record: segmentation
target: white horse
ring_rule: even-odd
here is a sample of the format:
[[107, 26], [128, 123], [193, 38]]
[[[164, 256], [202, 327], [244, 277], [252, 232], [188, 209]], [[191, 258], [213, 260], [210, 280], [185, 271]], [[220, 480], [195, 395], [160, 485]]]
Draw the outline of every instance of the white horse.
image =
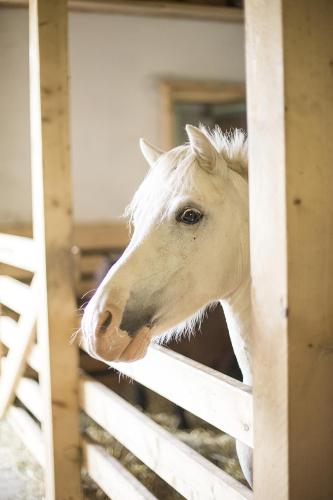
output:
[[[165, 153], [142, 139], [140, 143], [142, 152], [151, 167], [150, 171], [136, 193], [128, 209], [134, 229], [131, 241], [121, 258], [110, 270], [87, 306], [82, 321], [82, 329], [91, 354], [106, 361], [133, 361], [144, 356], [152, 339], [166, 339], [190, 329], [208, 305], [220, 301], [224, 310], [234, 351], [246, 384], [252, 385], [251, 353], [250, 291], [248, 204], [247, 163], [247, 144], [243, 133], [237, 130], [227, 137], [217, 128], [212, 132], [188, 125], [186, 129], [190, 143]], [[252, 450], [237, 441], [237, 452], [245, 476], [252, 485]]]

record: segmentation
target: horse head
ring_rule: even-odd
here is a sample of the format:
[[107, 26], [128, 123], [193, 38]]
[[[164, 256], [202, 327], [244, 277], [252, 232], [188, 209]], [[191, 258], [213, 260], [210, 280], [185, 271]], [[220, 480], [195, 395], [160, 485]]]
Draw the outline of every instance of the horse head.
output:
[[82, 321], [82, 329], [90, 354], [106, 361], [132, 361], [144, 357], [151, 340], [166, 339], [185, 331], [190, 331], [194, 321], [200, 317], [207, 306], [229, 295], [237, 288], [248, 273], [248, 206], [246, 171], [246, 141], [242, 132], [236, 130], [233, 135], [226, 136], [217, 128], [212, 132], [187, 125], [189, 143], [166, 152], [161, 151], [144, 140], [140, 141], [142, 153], [150, 166], [149, 172], [136, 193], [127, 211], [134, 229], [131, 241], [120, 259], [110, 270], [85, 309]]

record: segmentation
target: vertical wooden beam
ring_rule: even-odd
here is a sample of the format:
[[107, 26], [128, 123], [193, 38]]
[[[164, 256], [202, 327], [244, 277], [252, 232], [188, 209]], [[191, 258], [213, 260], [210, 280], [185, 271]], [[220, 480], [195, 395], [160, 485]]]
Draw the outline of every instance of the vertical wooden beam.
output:
[[251, 260], [252, 268], [255, 347], [254, 352], [254, 408], [255, 442], [254, 475], [255, 499], [333, 499], [333, 393], [332, 389], [333, 369], [333, 131], [333, 3], [328, 0], [271, 0], [267, 2], [252, 0], [246, 3], [246, 32], [250, 173]]
[[44, 401], [43, 429], [46, 454], [46, 495], [48, 499], [77, 499], [81, 497], [80, 486], [80, 467], [77, 350], [75, 346], [70, 344], [70, 337], [74, 329], [75, 311], [74, 286], [70, 252], [72, 231], [71, 178], [69, 155], [69, 122], [67, 48], [67, 0], [30, 0], [30, 79], [31, 117], [31, 138], [34, 236], [38, 250], [39, 307], [38, 328], [38, 339], [42, 352], [42, 364], [40, 376]]

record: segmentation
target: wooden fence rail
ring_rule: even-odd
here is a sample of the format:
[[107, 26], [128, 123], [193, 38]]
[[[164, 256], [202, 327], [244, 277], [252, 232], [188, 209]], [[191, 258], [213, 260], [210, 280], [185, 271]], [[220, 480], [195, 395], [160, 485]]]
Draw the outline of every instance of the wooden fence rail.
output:
[[[14, 345], [19, 334], [19, 328], [18, 324], [15, 320], [10, 317], [6, 316], [2, 316], [0, 319], [0, 341], [6, 348], [10, 350]], [[40, 367], [40, 350], [37, 344], [33, 343], [29, 348], [26, 361], [31, 368], [37, 372], [39, 371]]]
[[11, 406], [8, 412], [8, 418], [10, 423], [25, 445], [35, 458], [39, 464], [43, 467], [45, 466], [45, 453], [41, 429], [38, 425], [28, 413], [25, 409], [14, 406]]
[[220, 498], [226, 498], [230, 500], [251, 499], [253, 494], [249, 489], [224, 472], [174, 436], [103, 385], [86, 375], [81, 375], [79, 384], [80, 406], [89, 416], [105, 429], [155, 472], [186, 498], [213, 500]]
[[157, 500], [155, 496], [150, 493], [145, 486], [141, 483], [130, 473], [129, 473], [121, 463], [106, 452], [103, 447], [90, 442], [86, 437], [82, 437], [83, 465], [89, 474], [94, 480], [112, 500], [123, 500], [124, 498], [134, 500]]
[[8, 234], [0, 233], [0, 262], [32, 272], [34, 272], [36, 267], [36, 250], [34, 241], [30, 238]]
[[22, 377], [19, 382], [16, 389], [16, 395], [24, 405], [34, 416], [37, 419], [42, 423], [44, 419], [43, 416], [43, 403], [41, 395], [41, 391], [38, 382], [30, 378]]
[[1, 304], [18, 313], [18, 314], [22, 314], [26, 310], [32, 305], [31, 301], [30, 290], [29, 286], [9, 276], [0, 276], [0, 304]]
[[[169, 400], [246, 444], [252, 446], [253, 433], [252, 410], [252, 395], [248, 386], [201, 364], [163, 347], [155, 346], [150, 348], [145, 359], [132, 364], [118, 363], [110, 363], [115, 369], [128, 376]], [[8, 348], [12, 345], [11, 334], [6, 326], [14, 333], [16, 326], [12, 319], [3, 317], [0, 321], [0, 339]], [[33, 345], [30, 350], [27, 361], [30, 366], [38, 372], [40, 368], [40, 350], [38, 345]], [[182, 384], [177, 383], [182, 379]]]
[[246, 444], [253, 447], [252, 396], [250, 388], [246, 385], [217, 371], [163, 347], [154, 346], [149, 348], [147, 355], [144, 359], [131, 364], [121, 363], [109, 363], [109, 365], [171, 401]]

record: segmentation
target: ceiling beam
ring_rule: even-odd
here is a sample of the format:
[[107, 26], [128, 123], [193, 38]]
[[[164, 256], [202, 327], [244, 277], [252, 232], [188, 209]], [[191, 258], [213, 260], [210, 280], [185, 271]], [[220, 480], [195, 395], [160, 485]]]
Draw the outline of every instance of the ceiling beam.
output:
[[[133, 1], [105, 0], [69, 0], [68, 3], [70, 11], [91, 13], [110, 14], [153, 17], [176, 18], [199, 20], [222, 22], [242, 23], [244, 19], [244, 14], [241, 8], [210, 5], [190, 4], [156, 1]], [[28, 0], [0, 0], [0, 7], [10, 7], [23, 8], [28, 6]]]

